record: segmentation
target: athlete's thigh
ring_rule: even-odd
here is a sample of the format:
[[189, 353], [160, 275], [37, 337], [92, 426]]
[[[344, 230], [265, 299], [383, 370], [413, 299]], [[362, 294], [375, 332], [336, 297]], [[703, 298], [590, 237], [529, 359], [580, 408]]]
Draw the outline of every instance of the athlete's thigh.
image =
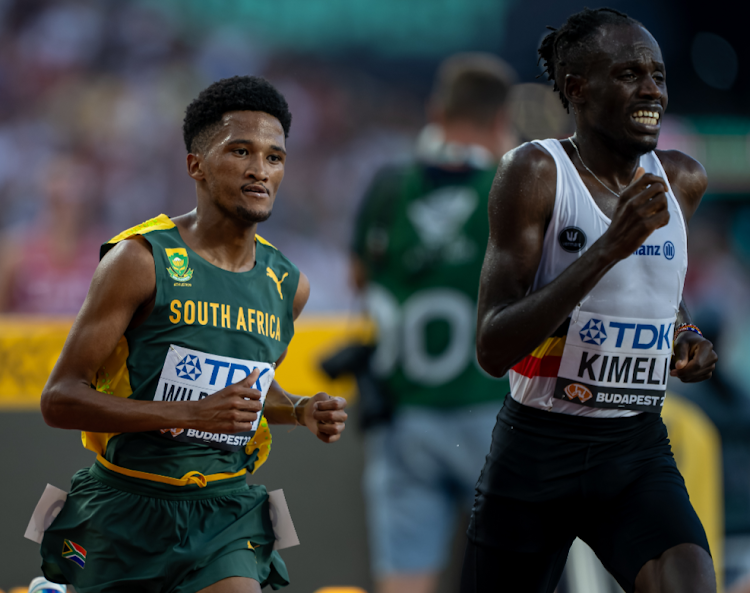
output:
[[196, 593], [261, 593], [261, 588], [259, 582], [253, 579], [242, 577], [230, 577], [217, 582], [201, 590]]
[[635, 480], [617, 496], [591, 505], [578, 536], [588, 543], [627, 593], [634, 591], [636, 578], [643, 567], [651, 560], [657, 559], [671, 549], [682, 544], [692, 544], [710, 553], [704, 529], [691, 504], [682, 478], [671, 456], [653, 459], [648, 470]]
[[556, 548], [534, 553], [526, 553], [468, 542], [463, 564], [460, 593], [552, 593], [560, 580], [573, 539], [569, 539]]
[[658, 558], [648, 561], [639, 572], [635, 584], [635, 593], [716, 593], [716, 579], [713, 561], [706, 550], [695, 544], [688, 543], [678, 545], [669, 549]]

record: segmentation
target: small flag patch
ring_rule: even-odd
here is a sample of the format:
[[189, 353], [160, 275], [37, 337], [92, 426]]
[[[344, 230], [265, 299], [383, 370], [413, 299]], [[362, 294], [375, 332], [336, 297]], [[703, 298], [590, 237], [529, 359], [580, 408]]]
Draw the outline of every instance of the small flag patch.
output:
[[71, 560], [83, 569], [85, 566], [87, 552], [83, 547], [65, 538], [62, 553], [62, 557]]

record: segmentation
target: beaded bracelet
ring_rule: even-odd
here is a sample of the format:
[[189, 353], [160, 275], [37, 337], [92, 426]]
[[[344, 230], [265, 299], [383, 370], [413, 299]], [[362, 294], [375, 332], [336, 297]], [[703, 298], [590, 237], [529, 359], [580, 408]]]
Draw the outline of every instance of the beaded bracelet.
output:
[[681, 333], [686, 331], [690, 331], [696, 333], [702, 337], [704, 337], [700, 329], [696, 325], [692, 324], [682, 324], [676, 328], [674, 336], [675, 338]]

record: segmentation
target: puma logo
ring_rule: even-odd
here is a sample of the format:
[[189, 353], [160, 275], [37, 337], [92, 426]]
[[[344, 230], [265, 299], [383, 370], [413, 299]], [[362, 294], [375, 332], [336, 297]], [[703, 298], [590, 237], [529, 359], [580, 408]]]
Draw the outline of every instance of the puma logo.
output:
[[267, 267], [267, 276], [273, 280], [277, 287], [281, 300], [283, 300], [283, 294], [281, 289], [281, 285], [286, 277], [288, 276], [288, 273], [284, 273], [281, 279], [279, 280], [276, 275], [270, 267]]

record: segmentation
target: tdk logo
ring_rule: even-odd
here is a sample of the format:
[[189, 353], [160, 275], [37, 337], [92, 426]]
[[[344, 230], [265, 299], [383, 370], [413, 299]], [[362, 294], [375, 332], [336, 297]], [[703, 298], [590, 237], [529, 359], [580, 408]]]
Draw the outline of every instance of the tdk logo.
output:
[[185, 378], [195, 382], [202, 374], [200, 362], [197, 356], [188, 354], [176, 365], [176, 373], [179, 378]]
[[[628, 348], [634, 350], [649, 350], [654, 348], [658, 350], [671, 349], [671, 337], [672, 323], [656, 325], [637, 323], [628, 323], [609, 321], [607, 328], [615, 341], [614, 348]], [[584, 326], [579, 333], [582, 342], [601, 346], [607, 339], [608, 333], [602, 321], [592, 318]]]
[[[218, 382], [219, 388], [226, 387], [235, 383], [250, 375], [254, 368], [252, 369], [245, 365], [233, 363], [206, 358], [202, 364], [212, 368], [208, 384], [210, 386], [216, 386]], [[192, 381], [196, 381], [204, 374], [199, 357], [188, 353], [185, 357], [176, 364], [175, 369], [177, 377]], [[259, 376], [254, 385], [255, 389], [262, 390], [260, 378], [271, 370], [267, 368], [261, 370]], [[200, 383], [205, 386], [205, 377]]]
[[662, 245], [643, 245], [632, 254], [638, 256], [663, 256], [668, 260], [672, 260], [675, 255], [675, 246], [671, 241], [667, 241]]
[[585, 343], [591, 343], [596, 345], [600, 345], [606, 340], [607, 335], [601, 320], [591, 318], [579, 333], [581, 340]]

